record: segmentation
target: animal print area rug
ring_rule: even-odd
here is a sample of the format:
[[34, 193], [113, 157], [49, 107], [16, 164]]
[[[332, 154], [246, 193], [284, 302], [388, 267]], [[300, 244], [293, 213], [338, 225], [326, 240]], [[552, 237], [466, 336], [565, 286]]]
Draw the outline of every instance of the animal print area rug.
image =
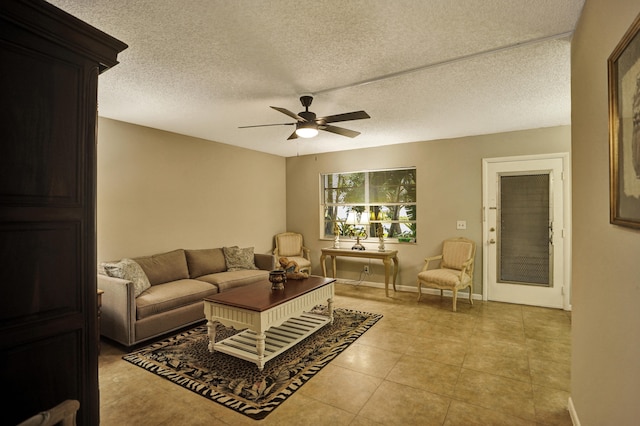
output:
[[[259, 371], [255, 364], [219, 352], [211, 353], [207, 350], [209, 341], [206, 325], [202, 325], [124, 356], [123, 359], [216, 402], [256, 420], [263, 419], [379, 320], [382, 315], [337, 308], [334, 312], [334, 322], [325, 326], [293, 347], [266, 363], [263, 371]], [[216, 331], [216, 341], [222, 340], [240, 331], [218, 324]], [[313, 311], [326, 313], [326, 306], [317, 306]]]

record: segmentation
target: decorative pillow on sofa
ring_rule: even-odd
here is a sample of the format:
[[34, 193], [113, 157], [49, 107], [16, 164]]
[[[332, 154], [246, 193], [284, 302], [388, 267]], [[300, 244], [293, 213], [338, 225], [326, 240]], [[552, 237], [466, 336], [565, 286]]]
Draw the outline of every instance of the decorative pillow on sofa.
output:
[[234, 271], [251, 269], [254, 270], [259, 269], [255, 266], [254, 259], [254, 247], [240, 248], [236, 246], [232, 247], [223, 247], [224, 256], [228, 272], [229, 271]]
[[111, 277], [124, 279], [132, 282], [134, 286], [134, 295], [137, 297], [146, 290], [151, 287], [149, 280], [139, 264], [131, 259], [125, 258], [120, 261], [115, 263], [104, 263], [102, 264], [107, 275]]

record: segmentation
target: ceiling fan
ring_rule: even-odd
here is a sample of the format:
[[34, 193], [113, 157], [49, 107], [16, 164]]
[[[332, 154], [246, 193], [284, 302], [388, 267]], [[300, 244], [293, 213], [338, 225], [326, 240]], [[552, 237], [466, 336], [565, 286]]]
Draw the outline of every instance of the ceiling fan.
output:
[[299, 137], [306, 138], [310, 138], [318, 135], [318, 130], [322, 130], [348, 137], [353, 138], [361, 134], [359, 132], [327, 124], [337, 122], [354, 120], [367, 119], [371, 117], [364, 111], [357, 111], [323, 117], [316, 117], [315, 113], [309, 111], [309, 107], [313, 101], [313, 97], [309, 95], [302, 95], [300, 100], [305, 110], [296, 114], [284, 108], [272, 106], [270, 107], [296, 120], [294, 123], [285, 123], [258, 125], [242, 126], [238, 128], [246, 128], [272, 126], [287, 125], [296, 125], [296, 130], [286, 140], [295, 139]]

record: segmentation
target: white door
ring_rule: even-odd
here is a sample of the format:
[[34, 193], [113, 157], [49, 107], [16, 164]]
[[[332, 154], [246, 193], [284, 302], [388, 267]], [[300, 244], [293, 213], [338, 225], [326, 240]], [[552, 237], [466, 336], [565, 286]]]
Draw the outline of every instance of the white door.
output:
[[487, 300], [568, 309], [568, 281], [566, 259], [568, 255], [565, 222], [566, 206], [568, 198], [564, 170], [568, 160], [567, 155], [520, 157], [483, 160], [483, 230], [484, 242], [483, 259], [484, 273], [483, 298]]

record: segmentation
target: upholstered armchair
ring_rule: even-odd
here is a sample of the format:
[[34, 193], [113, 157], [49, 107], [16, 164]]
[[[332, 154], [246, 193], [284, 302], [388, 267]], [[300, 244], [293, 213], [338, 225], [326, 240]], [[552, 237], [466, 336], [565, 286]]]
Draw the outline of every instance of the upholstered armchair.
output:
[[291, 261], [292, 260], [298, 264], [300, 272], [304, 272], [311, 273], [310, 250], [303, 245], [303, 237], [300, 233], [286, 232], [275, 235], [275, 248], [273, 252], [276, 258], [277, 263], [281, 257], [285, 257]]
[[[425, 264], [417, 279], [418, 293], [418, 301], [421, 297], [421, 286], [440, 289], [441, 297], [443, 296], [443, 290], [449, 290], [453, 292], [453, 311], [457, 311], [457, 295], [458, 291], [468, 287], [470, 304], [473, 304], [472, 296], [474, 261], [476, 246], [474, 241], [462, 237], [445, 240], [443, 243], [442, 254], [435, 256], [425, 258]], [[432, 266], [439, 262], [438, 268]]]

